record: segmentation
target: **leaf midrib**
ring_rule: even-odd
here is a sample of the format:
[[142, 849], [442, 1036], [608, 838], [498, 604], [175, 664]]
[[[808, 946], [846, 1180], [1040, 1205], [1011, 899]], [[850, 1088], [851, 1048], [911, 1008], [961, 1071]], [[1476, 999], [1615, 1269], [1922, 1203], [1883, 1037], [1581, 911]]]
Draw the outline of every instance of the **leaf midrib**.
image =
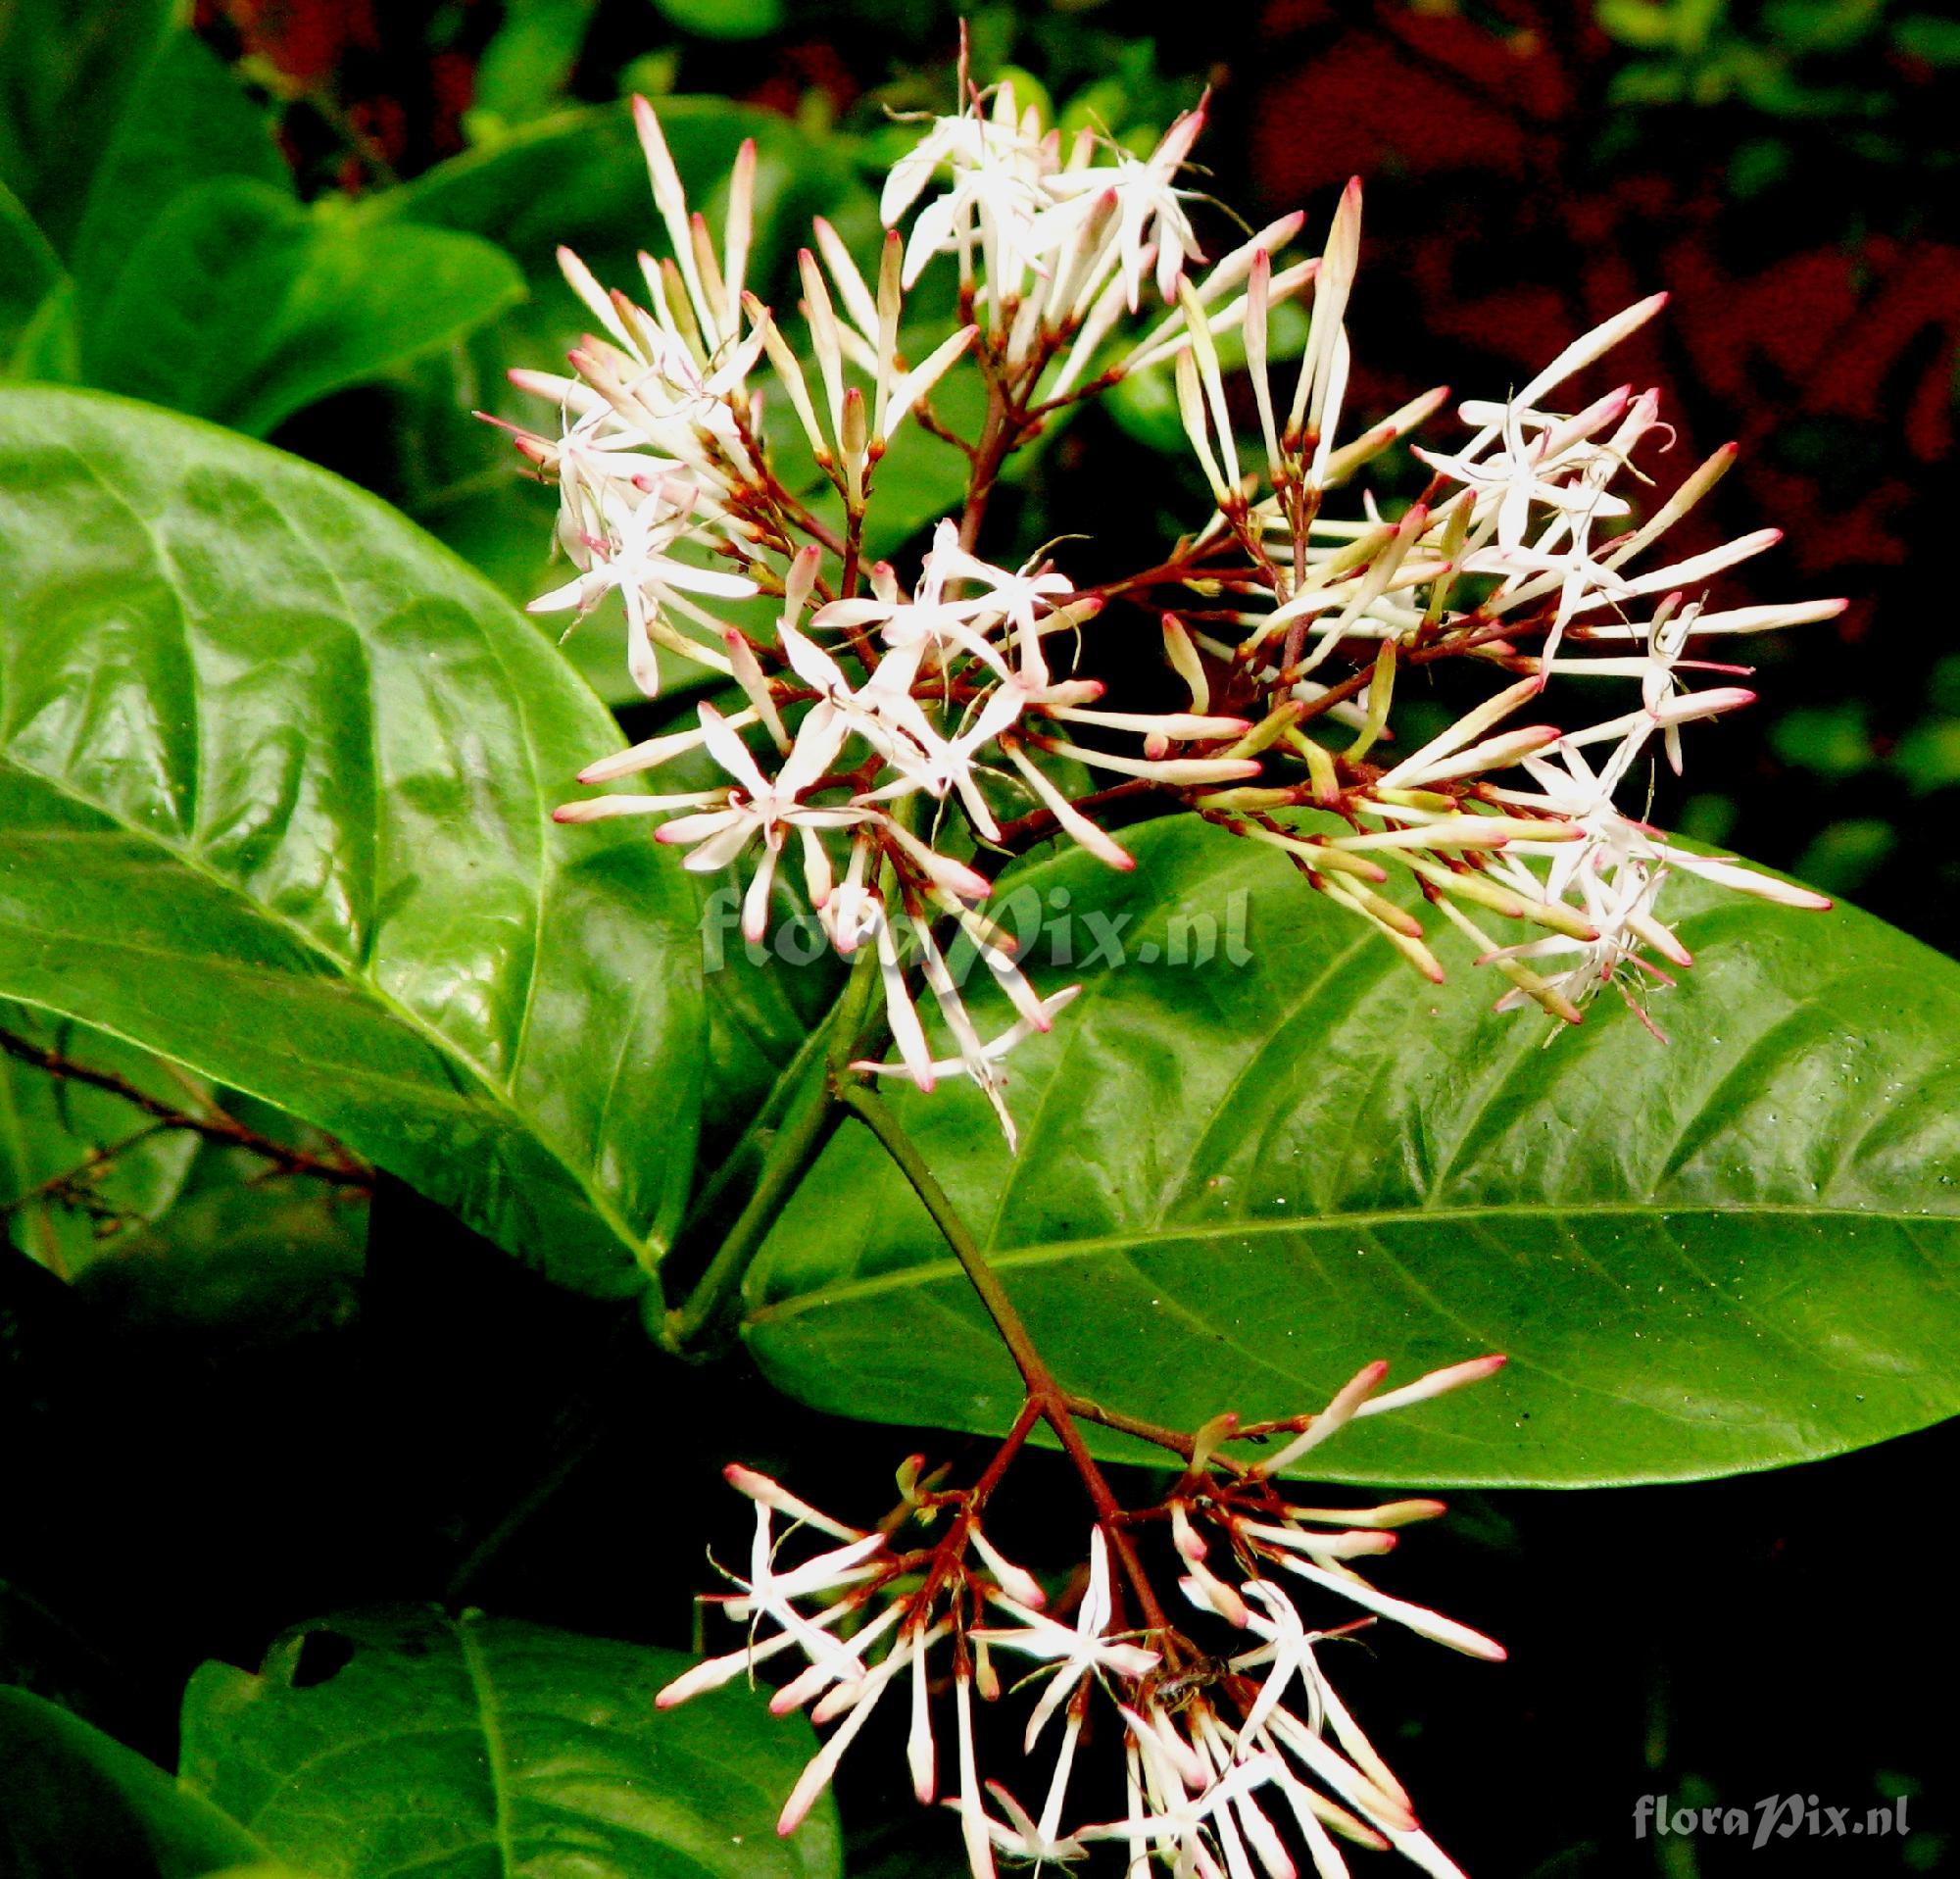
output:
[[[650, 1253], [656, 1264], [664, 1250], [656, 1233], [638, 1234], [612, 1205], [548, 1138], [538, 1131], [513, 1095], [474, 1056], [396, 998], [366, 971], [350, 965], [300, 923], [261, 902], [191, 850], [177, 845], [1, 749], [0, 766], [105, 819], [130, 838], [153, 847], [225, 896], [263, 923], [284, 933], [305, 952], [327, 966], [331, 975], [356, 986], [380, 1012], [427, 1044], [440, 1058], [466, 1070], [490, 1106], [540, 1147], [563, 1169], [599, 1218], [645, 1270]], [[206, 1075], [222, 1078], [225, 1073], [213, 1065], [192, 1065]], [[262, 1090], [249, 1092], [274, 1104], [278, 1099]]]
[[[1215, 1222], [1161, 1222], [1121, 1232], [987, 1249], [988, 1263], [1001, 1273], [1078, 1258], [1127, 1253], [1146, 1243], [1241, 1240], [1321, 1229], [1368, 1231], [1410, 1222], [1448, 1224], [1488, 1218], [1677, 1217], [1688, 1215], [1852, 1219], [1879, 1223], [1935, 1222], [1960, 1229], [1960, 1214], [1933, 1211], [1831, 1207], [1794, 1203], [1646, 1202], [1492, 1203], [1446, 1208], [1417, 1207]], [[788, 1318], [821, 1307], [927, 1285], [962, 1275], [952, 1258], [937, 1258], [873, 1275], [823, 1285], [752, 1309], [745, 1319], [751, 1326]]]
[[507, 1879], [515, 1879], [518, 1866], [510, 1803], [511, 1769], [498, 1698], [467, 1613], [454, 1625], [462, 1660], [475, 1698], [486, 1754], [486, 1774], [492, 1797], [494, 1839]]

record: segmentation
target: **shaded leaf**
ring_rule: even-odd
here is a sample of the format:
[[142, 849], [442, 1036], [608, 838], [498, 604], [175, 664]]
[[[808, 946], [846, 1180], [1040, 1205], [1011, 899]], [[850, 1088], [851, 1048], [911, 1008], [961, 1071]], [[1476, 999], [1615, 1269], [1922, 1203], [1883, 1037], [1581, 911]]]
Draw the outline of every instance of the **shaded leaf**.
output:
[[682, 31], [710, 38], [741, 40], [764, 36], [781, 28], [787, 20], [784, 0], [653, 0], [659, 12]]
[[179, 1785], [169, 1774], [67, 1711], [22, 1690], [0, 1686], [0, 1867], [13, 1879], [186, 1879], [261, 1860], [265, 1848], [214, 1804]]
[[193, 422], [92, 394], [15, 387], [0, 396], [0, 994], [75, 1014], [319, 1125], [564, 1283], [605, 1295], [636, 1291], [678, 1215], [691, 1170], [700, 998], [692, 895], [638, 830], [554, 829], [548, 812], [578, 766], [619, 743], [616, 727], [536, 630], [476, 577], [372, 499], [299, 462]]
[[[1311, 1458], [1317, 1473], [1379, 1482], [1574, 1485], [1703, 1476], [1781, 1464], [1879, 1441], [1960, 1409], [1960, 967], [1856, 911], [1797, 914], [1677, 879], [1663, 907], [1699, 962], [1656, 1011], [1676, 1041], [1662, 1047], [1611, 997], [1547, 1045], [1543, 1021], [1490, 1014], [1491, 981], [1446, 948], [1451, 983], [1434, 989], [1264, 853], [1183, 819], [1135, 832], [1136, 874], [1115, 876], [1077, 853], [1030, 866], [1002, 885], [1003, 912], [1043, 987], [1088, 986], [1052, 1034], [1015, 1052], [1012, 1100], [1023, 1147], [1010, 1162], [979, 1095], [963, 1085], [899, 1105], [932, 1164], [985, 1243], [1040, 1344], [1071, 1387], [1132, 1412], [1188, 1428], [1228, 1408], [1254, 1418], [1312, 1410], [1366, 1360], [1388, 1357], [1399, 1377], [1494, 1349], [1512, 1355], [1503, 1377], [1454, 1397], [1358, 1425]], [[844, 1130], [788, 1211], [751, 1279], [747, 1339], [771, 1380], [808, 1403], [847, 1414], [1000, 1431], [1020, 1401], [1013, 1370], [923, 1216], [860, 1127]], [[1111, 942], [1123, 964], [1086, 959]]]
[[63, 279], [62, 262], [23, 204], [0, 183], [0, 360], [10, 357], [46, 298]]
[[772, 1718], [761, 1696], [736, 1685], [663, 1713], [652, 1699], [690, 1660], [675, 1654], [469, 1613], [459, 1619], [421, 1608], [333, 1616], [275, 1642], [259, 1676], [214, 1662], [201, 1667], [185, 1692], [181, 1770], [185, 1782], [246, 1822], [275, 1854], [330, 1879], [398, 1871], [473, 1875], [574, 1871], [594, 1879], [812, 1879], [842, 1870], [834, 1812], [822, 1805], [791, 1840], [776, 1837], [773, 1817], [815, 1741], [805, 1722]]
[[129, 100], [162, 50], [174, 35], [181, 9], [177, 0], [13, 0], [0, 11], [0, 180], [24, 204], [59, 250], [66, 252], [82, 215], [98, 163]]
[[290, 197], [290, 173], [275, 143], [269, 114], [250, 99], [236, 76], [210, 47], [186, 29], [171, 35], [139, 79], [100, 157], [73, 246], [70, 268], [85, 293], [105, 290], [143, 242], [154, 222], [177, 195], [198, 184], [228, 176], [251, 177]]
[[244, 1153], [205, 1146], [186, 1178], [182, 1194], [155, 1223], [121, 1236], [88, 1267], [78, 1289], [103, 1307], [104, 1320], [124, 1328], [220, 1333], [227, 1353], [289, 1343], [296, 1336], [338, 1327], [356, 1317], [365, 1265], [368, 1206], [366, 1194], [301, 1175], [267, 1177], [265, 1162]]
[[[0, 1056], [0, 1204], [13, 1244], [63, 1277], [73, 1277], [166, 1211], [180, 1192], [199, 1148], [199, 1138], [185, 1130], [160, 1129], [156, 1120], [115, 1093], [55, 1075], [12, 1055]], [[209, 1085], [122, 1041], [43, 1012], [0, 1002], [0, 1030], [92, 1069], [118, 1075], [178, 1110], [200, 1112], [210, 1100]]]
[[508, 0], [497, 31], [483, 51], [475, 73], [472, 112], [515, 123], [535, 117], [557, 103], [571, 76], [597, 9], [597, 0]]
[[507, 255], [474, 237], [411, 226], [370, 225], [329, 200], [308, 211], [262, 181], [230, 177], [177, 195], [136, 243], [105, 298], [82, 307], [81, 363], [88, 382], [262, 434], [325, 393], [376, 376], [391, 367], [448, 344], [523, 296], [523, 281]]
[[75, 320], [76, 295], [74, 281], [64, 272], [54, 280], [37, 304], [26, 310], [13, 337], [11, 351], [5, 363], [5, 375], [63, 383], [78, 383], [81, 373]]

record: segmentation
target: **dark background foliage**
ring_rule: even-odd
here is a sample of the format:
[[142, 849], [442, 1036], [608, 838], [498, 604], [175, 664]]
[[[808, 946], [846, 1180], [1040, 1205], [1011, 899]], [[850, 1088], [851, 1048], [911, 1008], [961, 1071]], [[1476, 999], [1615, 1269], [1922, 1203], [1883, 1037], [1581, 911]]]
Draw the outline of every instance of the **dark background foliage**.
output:
[[[1257, 220], [1302, 203], [1317, 227], [1348, 173], [1369, 184], [1366, 260], [1355, 305], [1357, 405], [1384, 410], [1431, 381], [1501, 392], [1587, 324], [1659, 285], [1674, 303], [1630, 348], [1625, 370], [1666, 390], [1684, 466], [1734, 434], [1744, 451], [1687, 548], [1775, 520], [1788, 540], [1730, 584], [1736, 601], [1843, 592], [1843, 619], [1757, 647], [1763, 705], [1726, 728], [1659, 816], [1846, 894], [1950, 952], [1960, 947], [1960, 660], [1942, 553], [1952, 529], [1960, 235], [1954, 142], [1960, 28], [1929, 0], [1619, 0], [1559, 4], [1034, 5], [973, 10], [982, 61], [1026, 69], [1059, 100], [1104, 85], [1102, 110], [1160, 124], [1200, 81], [1217, 87], [1206, 159], [1218, 193]], [[383, 1184], [363, 1270], [326, 1262], [305, 1286], [221, 1307], [121, 1271], [72, 1289], [17, 1259], [0, 1281], [0, 1676], [44, 1691], [168, 1762], [182, 1679], [206, 1656], [250, 1663], [280, 1626], [338, 1605], [439, 1597], [597, 1633], [683, 1645], [705, 1567], [690, 1508], [715, 1508], [714, 1545], [739, 1548], [743, 1516], [710, 1493], [719, 1459], [798, 1455], [799, 1486], [820, 1503], [872, 1504], [891, 1459], [947, 1438], [824, 1430], [736, 1369], [680, 1370], [596, 1307], [555, 1296], [407, 1191]], [[1936, 1872], [1955, 1863], [1952, 1570], [1936, 1522], [1957, 1455], [1951, 1429], [1783, 1474], [1660, 1490], [1460, 1497], [1446, 1530], [1418, 1535], [1393, 1579], [1512, 1643], [1506, 1669], [1357, 1649], [1348, 1676], [1445, 1845], [1481, 1875]], [[375, 191], [461, 149], [487, 124], [630, 87], [728, 94], [821, 124], [942, 98], [954, 11], [909, 0], [201, 0], [200, 29], [278, 108], [282, 144], [306, 194]], [[1157, 533], [1186, 470], [1166, 455], [1154, 495], [1134, 472], [1162, 417], [1135, 399], [1080, 424], [1018, 502], [1113, 538]], [[1691, 1805], [1800, 1792], [1854, 1810], [1905, 1793], [1914, 1833], [1898, 1844], [1634, 1840], [1633, 1806], [1647, 1792]], [[850, 1775], [843, 1802], [865, 1872], [952, 1871], [943, 1822], [917, 1818], [870, 1755]], [[277, 440], [401, 495], [381, 396], [357, 389], [289, 420]]]

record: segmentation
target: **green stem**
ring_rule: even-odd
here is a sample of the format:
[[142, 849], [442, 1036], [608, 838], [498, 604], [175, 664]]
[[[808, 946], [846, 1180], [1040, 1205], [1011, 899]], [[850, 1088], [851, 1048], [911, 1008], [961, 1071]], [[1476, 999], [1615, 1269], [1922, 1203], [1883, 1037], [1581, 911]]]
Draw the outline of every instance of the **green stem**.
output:
[[675, 1354], [689, 1353], [720, 1328], [725, 1313], [767, 1231], [778, 1216], [789, 1194], [815, 1160], [834, 1129], [839, 1113], [826, 1077], [813, 1083], [772, 1141], [747, 1201], [684, 1303], [666, 1313], [661, 1342]]
[[878, 966], [874, 950], [862, 950], [843, 990], [824, 1022], [811, 1031], [779, 1080], [766, 1106], [705, 1189], [695, 1211], [696, 1224], [714, 1218], [718, 1201], [761, 1152], [749, 1197], [682, 1303], [665, 1313], [660, 1341], [672, 1353], [689, 1354], [722, 1329], [727, 1311], [762, 1241], [790, 1194], [815, 1161], [841, 1118], [836, 1084], [858, 1049]]
[[913, 1188], [981, 1301], [1031, 1392], [1052, 1391], [1060, 1394], [1022, 1318], [960, 1215], [894, 1113], [869, 1089], [858, 1083], [843, 1087], [840, 1100], [867, 1125]]

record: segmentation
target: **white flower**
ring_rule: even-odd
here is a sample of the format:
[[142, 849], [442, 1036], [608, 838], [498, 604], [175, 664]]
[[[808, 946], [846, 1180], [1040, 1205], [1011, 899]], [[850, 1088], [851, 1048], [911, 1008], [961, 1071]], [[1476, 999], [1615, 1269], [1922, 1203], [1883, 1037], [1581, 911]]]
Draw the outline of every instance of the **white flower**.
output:
[[[592, 568], [595, 541], [603, 544], [616, 522], [628, 520], [634, 506], [655, 481], [684, 473], [685, 466], [677, 459], [649, 453], [645, 436], [623, 425], [609, 406], [599, 401], [569, 418], [561, 435], [555, 439], [513, 428], [517, 447], [545, 475], [557, 477], [560, 501], [558, 543], [581, 571]], [[568, 391], [576, 382], [560, 381]]]
[[658, 695], [660, 681], [653, 641], [657, 637], [671, 643], [676, 636], [661, 621], [659, 610], [677, 590], [726, 598], [747, 598], [758, 592], [757, 583], [748, 577], [680, 561], [666, 552], [689, 534], [693, 486], [664, 478], [655, 484], [612, 534], [590, 542], [592, 565], [570, 582], [532, 601], [527, 610], [534, 614], [576, 610], [582, 617], [610, 590], [617, 589], [625, 606], [629, 635], [628, 667], [636, 683], [650, 697]]
[[1113, 1611], [1107, 1547], [1100, 1527], [1091, 1534], [1089, 1578], [1073, 1626], [1064, 1625], [998, 1592], [993, 1601], [1017, 1620], [1016, 1628], [975, 1630], [975, 1639], [1054, 1665], [1048, 1686], [1030, 1718], [1024, 1742], [1030, 1751], [1048, 1720], [1085, 1678], [1110, 1675], [1135, 1680], [1160, 1661], [1157, 1653], [1104, 1634]]
[[[1314, 1776], [1380, 1830], [1405, 1832], [1416, 1824], [1404, 1790], [1360, 1729], [1320, 1667], [1313, 1649], [1323, 1634], [1306, 1632], [1288, 1599], [1263, 1581], [1253, 1581], [1245, 1588], [1249, 1597], [1262, 1597], [1274, 1622], [1263, 1634], [1269, 1641], [1259, 1650], [1232, 1659], [1235, 1670], [1271, 1663], [1259, 1696], [1242, 1728], [1241, 1743], [1255, 1740], [1283, 1747]], [[1298, 1716], [1278, 1700], [1297, 1680], [1305, 1713]], [[1331, 1727], [1346, 1755], [1329, 1747], [1322, 1736]]]
[[959, 1773], [958, 1810], [965, 1849], [973, 1879], [993, 1879], [995, 1870], [991, 1850], [991, 1837], [978, 1778], [971, 1716], [971, 1676], [963, 1664], [956, 1669], [956, 1702]]
[[[850, 1607], [840, 1602], [813, 1618], [796, 1609], [799, 1600], [819, 1599], [880, 1576], [885, 1566], [873, 1562], [887, 1548], [882, 1534], [863, 1535], [782, 1572], [776, 1569], [772, 1507], [758, 1499], [748, 1578], [723, 1570], [739, 1592], [713, 1598], [731, 1618], [750, 1625], [750, 1642], [741, 1650], [703, 1661], [666, 1685], [656, 1698], [658, 1706], [669, 1707], [723, 1684], [793, 1645], [814, 1663], [848, 1665], [854, 1675], [863, 1670], [857, 1655], [862, 1644], [840, 1642], [827, 1631]], [[764, 1620], [776, 1625], [776, 1636], [758, 1638], [756, 1632]]]
[[[1679, 725], [1690, 716], [1704, 716], [1754, 701], [1753, 694], [1735, 688], [1720, 688], [1709, 694], [1683, 694], [1679, 673], [1686, 668], [1747, 676], [1749, 668], [1683, 658], [1689, 637], [1701, 630], [1702, 607], [1698, 601], [1683, 606], [1678, 592], [1665, 598], [1645, 627], [1647, 646], [1643, 656], [1540, 660], [1541, 669], [1592, 676], [1633, 676], [1640, 681], [1643, 709], [1661, 728], [1669, 767], [1678, 775], [1684, 766]], [[1692, 704], [1682, 703], [1685, 698], [1697, 700]]]
[[1173, 303], [1187, 259], [1203, 260], [1182, 202], [1192, 193], [1175, 187], [1175, 179], [1204, 123], [1207, 106], [1204, 101], [1176, 120], [1148, 160], [1138, 160], [1117, 147], [1111, 163], [1057, 173], [1046, 184], [1058, 203], [1044, 214], [1033, 237], [1041, 252], [1051, 253], [1078, 234], [1104, 198], [1114, 198], [1113, 224], [1108, 234], [1109, 258], [1120, 272], [1127, 306], [1132, 313], [1139, 309], [1143, 272], [1154, 250], [1156, 290], [1165, 303]]
[[[972, 1078], [993, 1104], [1011, 1150], [1017, 1137], [1003, 1096], [1006, 1079], [999, 1061], [1026, 1034], [1051, 1028], [1054, 1013], [1064, 1007], [1080, 988], [1070, 988], [1046, 1002], [1039, 998], [1012, 960], [984, 924], [961, 909], [960, 920], [992, 973], [1021, 1014], [1018, 1023], [988, 1044], [980, 1039], [966, 1012], [961, 995], [926, 920], [914, 917], [910, 922], [924, 975], [942, 1014], [960, 1048], [959, 1059], [933, 1060], [906, 982], [906, 966], [890, 922], [879, 916], [876, 933], [886, 1014], [901, 1060], [895, 1066], [866, 1062], [856, 1066], [876, 1073], [904, 1076], [925, 1093], [936, 1087], [939, 1076], [959, 1069]], [[889, 831], [919, 854], [932, 855], [896, 824], [886, 824]], [[956, 865], [936, 857], [948, 870]]]
[[1059, 1779], [1066, 1771], [1058, 1764], [1049, 1803], [1044, 1805], [1042, 1820], [1036, 1821], [1002, 1783], [990, 1780], [984, 1785], [1009, 1818], [1006, 1825], [987, 1815], [982, 1821], [995, 1848], [1012, 1860], [1040, 1866], [1071, 1864], [1087, 1856], [1091, 1849], [1078, 1834], [1062, 1835], [1058, 1832], [1058, 1803]]
[[[1219, 1777], [1189, 1782], [1157, 1733], [1139, 1729], [1132, 1717], [1131, 1740], [1142, 1761], [1149, 1805], [1125, 1819], [1082, 1829], [1081, 1839], [1121, 1838], [1152, 1847], [1165, 1860], [1175, 1879], [1250, 1879], [1250, 1872], [1230, 1816], [1234, 1806], [1283, 1771], [1276, 1755], [1261, 1755], [1237, 1763]], [[1220, 1839], [1239, 1856], [1223, 1865], [1211, 1849]], [[1291, 1863], [1268, 1870], [1292, 1879]]]
[[[1505, 448], [1480, 460], [1413, 447], [1410, 454], [1433, 469], [1475, 489], [1473, 519], [1493, 523], [1497, 544], [1507, 551], [1523, 547], [1533, 504], [1562, 513], [1619, 517], [1630, 513], [1626, 500], [1569, 480], [1592, 466], [1601, 454], [1586, 445], [1587, 436], [1625, 408], [1629, 396], [1623, 389], [1578, 420], [1563, 420], [1505, 404], [1497, 417]], [[1524, 433], [1528, 422], [1537, 433], [1529, 443]], [[1479, 407], [1465, 405], [1465, 416]]]
[[931, 577], [941, 592], [949, 581], [978, 582], [987, 590], [984, 595], [956, 603], [962, 608], [972, 608], [974, 616], [999, 614], [1013, 628], [1022, 677], [1029, 686], [1045, 686], [1049, 677], [1041, 655], [1039, 618], [1072, 590], [1068, 578], [1054, 571], [1031, 573], [1026, 567], [1013, 573], [979, 559], [960, 547], [957, 531], [949, 519], [939, 523], [930, 557]]
[[1034, 239], [1038, 216], [1046, 202], [1040, 179], [1053, 161], [1053, 150], [1016, 116], [1011, 85], [1002, 85], [991, 117], [975, 112], [935, 120], [919, 144], [890, 171], [879, 204], [884, 225], [895, 226], [944, 166], [953, 172], [952, 188], [919, 211], [906, 251], [903, 283], [909, 288], [934, 253], [956, 251], [962, 255], [962, 273], [970, 272], [970, 254], [976, 235], [984, 256], [989, 286], [995, 296], [1017, 288], [1039, 254]]
[[840, 1706], [821, 1714], [820, 1720], [843, 1719], [807, 1765], [778, 1816], [777, 1833], [786, 1837], [798, 1827], [831, 1780], [848, 1748], [869, 1718], [892, 1680], [909, 1663], [915, 1654], [929, 1647], [936, 1632], [921, 1639], [903, 1635], [884, 1658], [852, 1683], [836, 1686], [844, 1695]]
[[[960, 653], [982, 661], [1002, 679], [1012, 675], [999, 649], [968, 622], [989, 611], [985, 599], [950, 601], [944, 598], [945, 572], [929, 553], [911, 598], [905, 598], [890, 564], [878, 563], [869, 572], [870, 596], [832, 601], [818, 610], [809, 622], [817, 629], [850, 628], [877, 623], [886, 646], [904, 657], [898, 668], [906, 688], [926, 658], [942, 668]], [[896, 675], [884, 681], [897, 690]]]
[[865, 795], [864, 802], [885, 801], [921, 790], [941, 801], [951, 789], [956, 791], [979, 836], [991, 842], [999, 838], [999, 827], [975, 777], [976, 758], [1019, 717], [1023, 697], [1010, 682], [996, 688], [968, 727], [950, 738], [943, 737], [916, 700], [907, 693], [883, 695], [879, 715], [906, 734], [904, 740], [888, 739], [887, 759], [898, 777]]
[[[960, 1057], [929, 1060], [922, 1065], [902, 1062], [896, 1064], [862, 1060], [852, 1064], [855, 1069], [881, 1076], [901, 1078], [925, 1091], [935, 1087], [938, 1080], [963, 1072], [984, 1092], [995, 1111], [1011, 1153], [1017, 1148], [1017, 1131], [1004, 1097], [1008, 1078], [1001, 1063], [1015, 1046], [1044, 1027], [1023, 1016], [990, 1040], [982, 1041], [967, 1023], [962, 1036], [949, 1016], [949, 1028], [954, 1028], [961, 1046]], [[1083, 990], [1080, 984], [1064, 988], [1041, 1001], [1043, 1014], [1050, 1021]]]
[[690, 871], [710, 871], [733, 862], [758, 835], [763, 839], [763, 854], [745, 897], [742, 930], [748, 939], [760, 941], [767, 927], [769, 897], [777, 862], [789, 829], [799, 830], [806, 847], [806, 866], [822, 881], [828, 880], [828, 864], [821, 847], [821, 833], [861, 822], [869, 813], [858, 808], [809, 806], [800, 801], [801, 794], [822, 779], [840, 751], [848, 726], [828, 704], [819, 703], [804, 717], [792, 749], [774, 779], [765, 776], [736, 732], [710, 704], [699, 707], [701, 725], [710, 754], [736, 782], [725, 807], [680, 816], [656, 830], [656, 840], [693, 848], [683, 865]]
[[861, 829], [854, 839], [846, 873], [832, 888], [828, 896], [814, 902], [824, 931], [841, 957], [852, 957], [863, 942], [873, 939], [884, 923], [884, 907], [876, 891], [865, 881], [875, 847], [868, 832]]

